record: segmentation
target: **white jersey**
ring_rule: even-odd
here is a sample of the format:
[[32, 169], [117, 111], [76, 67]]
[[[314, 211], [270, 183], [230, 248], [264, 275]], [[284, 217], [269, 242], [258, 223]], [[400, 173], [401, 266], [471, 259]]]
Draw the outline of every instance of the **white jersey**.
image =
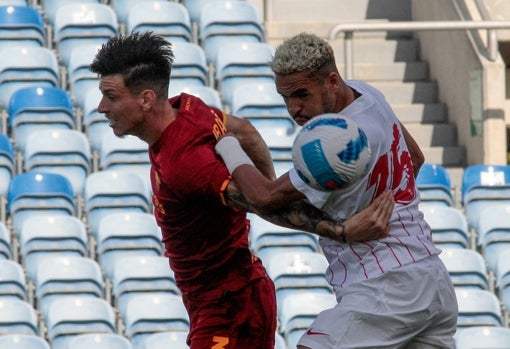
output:
[[420, 200], [413, 174], [411, 156], [405, 142], [400, 123], [382, 94], [374, 88], [360, 81], [348, 81], [346, 83], [362, 95], [339, 113], [353, 119], [366, 134], [371, 148], [371, 157], [369, 174], [356, 184], [346, 189], [327, 192], [315, 190], [304, 183], [293, 168], [290, 172], [290, 178], [294, 186], [307, 197], [311, 204], [321, 209], [336, 219], [346, 219], [365, 208], [380, 194], [387, 189], [391, 189], [395, 200], [395, 207], [390, 220], [391, 228], [389, 236], [373, 241], [343, 244], [326, 238], [320, 238], [320, 244], [329, 262], [329, 267], [325, 274], [334, 288], [344, 287], [350, 284], [377, 277], [390, 270], [422, 259], [440, 253], [432, 241], [431, 230], [418, 208]]

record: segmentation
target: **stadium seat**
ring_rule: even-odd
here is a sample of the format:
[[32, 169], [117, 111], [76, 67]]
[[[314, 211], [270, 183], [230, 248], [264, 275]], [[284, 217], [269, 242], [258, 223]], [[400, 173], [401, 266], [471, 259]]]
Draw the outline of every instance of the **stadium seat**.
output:
[[16, 90], [11, 97], [9, 107], [9, 127], [12, 136], [15, 141], [16, 149], [21, 152], [24, 151], [27, 138], [34, 131], [39, 131], [46, 128], [57, 129], [76, 129], [76, 120], [70, 95], [67, 91], [59, 87], [51, 86], [30, 86]]
[[280, 252], [299, 251], [316, 252], [320, 251], [317, 237], [315, 235], [305, 232], [290, 229], [279, 226], [269, 222], [253, 214], [249, 214], [249, 218], [251, 222], [250, 239], [250, 248], [257, 256], [263, 260], [267, 266], [273, 256], [277, 256]]
[[112, 2], [112, 6], [118, 18], [118, 22], [123, 24], [127, 23], [128, 18], [130, 13], [134, 6], [139, 4], [143, 4], [145, 6], [141, 9], [144, 10], [151, 5], [147, 3], [152, 1], [150, 0], [116, 0]]
[[259, 132], [269, 148], [273, 159], [288, 160], [292, 159], [292, 147], [295, 139], [300, 129], [300, 128], [290, 117], [274, 118], [260, 118], [251, 118], [250, 121]]
[[78, 46], [72, 49], [69, 56], [69, 62], [67, 66], [68, 88], [71, 93], [74, 102], [78, 107], [82, 108], [84, 107], [85, 99], [87, 92], [92, 89], [99, 90], [99, 78], [97, 74], [90, 71], [89, 66], [95, 57], [96, 53], [101, 47], [97, 44], [87, 44]]
[[258, 82], [254, 83], [246, 84], [235, 88], [232, 92], [232, 99], [231, 106], [232, 114], [239, 117], [250, 119], [260, 118], [258, 117], [267, 118], [275, 117], [278, 118], [285, 117], [290, 118], [288, 111], [282, 96], [277, 91], [274, 82]]
[[209, 85], [209, 69], [204, 51], [201, 46], [191, 42], [176, 42], [172, 44], [175, 58], [172, 67], [170, 81], [170, 87], [207, 86]]
[[490, 207], [483, 210], [479, 214], [478, 229], [477, 234], [478, 240], [477, 245], [485, 259], [489, 270], [494, 271], [496, 267], [497, 260], [500, 254], [510, 252], [510, 201], [509, 204], [504, 206], [500, 206]]
[[325, 273], [328, 267], [328, 262], [326, 258], [322, 253], [316, 252], [280, 252], [265, 265], [269, 276], [274, 282], [276, 291], [278, 308], [283, 304], [283, 300], [287, 297], [292, 297], [297, 293], [313, 291], [331, 294], [333, 291], [325, 276]]
[[245, 1], [227, 1], [214, 1], [206, 3], [201, 7], [200, 16], [198, 22], [199, 41], [204, 50], [208, 62], [216, 65], [216, 56], [220, 49], [223, 50], [223, 46], [228, 43], [238, 42], [242, 43], [255, 42], [265, 42], [265, 33], [260, 15], [257, 7], [252, 3]]
[[13, 253], [10, 232], [7, 227], [3, 221], [0, 221], [0, 260], [4, 260], [2, 259], [8, 260], [12, 258], [13, 257]]
[[85, 297], [102, 298], [105, 296], [105, 287], [100, 267], [96, 261], [88, 257], [74, 256], [61, 257], [49, 257], [41, 261], [37, 268], [35, 280], [34, 281], [37, 306], [44, 318], [47, 318], [52, 305], [56, 300], [77, 295]]
[[28, 0], [0, 0], [0, 5], [3, 6], [9, 5], [18, 6], [28, 6]]
[[44, 259], [52, 257], [63, 256], [76, 256], [87, 257], [89, 253], [86, 228], [83, 222], [76, 217], [63, 215], [35, 215], [27, 218], [22, 225], [19, 240], [21, 261], [27, 273], [27, 277], [32, 280], [35, 280], [38, 267]]
[[510, 348], [510, 329], [508, 328], [489, 326], [476, 326], [463, 329], [456, 334], [456, 349], [506, 349]]
[[217, 0], [183, 0], [183, 3], [187, 9], [190, 16], [190, 20], [193, 22], [198, 22], [202, 8], [205, 4], [209, 2], [215, 1]]
[[116, 333], [116, 321], [114, 309], [108, 302], [103, 299], [94, 297], [74, 296], [57, 298], [52, 303], [49, 309], [46, 320], [47, 336], [53, 349], [67, 349], [70, 340], [77, 335], [87, 333]]
[[65, 176], [71, 184], [75, 196], [82, 196], [86, 179], [91, 170], [91, 149], [87, 138], [82, 132], [75, 130], [47, 129], [43, 129], [29, 135], [26, 141], [24, 155], [24, 165], [25, 171], [34, 171], [59, 174]]
[[274, 49], [271, 45], [261, 42], [233, 42], [231, 43], [225, 43], [216, 55], [215, 66], [215, 80], [217, 89], [220, 91], [223, 102], [230, 105], [232, 101], [233, 92], [240, 86], [251, 83], [274, 83], [274, 75], [268, 63], [272, 58], [274, 54]]
[[470, 227], [478, 231], [478, 225], [479, 215], [482, 210], [488, 207], [494, 207], [501, 204], [506, 205], [510, 204], [510, 165], [469, 165], [464, 170], [462, 180], [462, 201]]
[[499, 255], [496, 266], [495, 275], [495, 285], [496, 293], [499, 299], [503, 305], [507, 316], [510, 315], [510, 254], [505, 253]]
[[281, 334], [277, 332], [275, 335], [275, 349], [287, 349], [287, 344], [286, 344], [285, 340]]
[[49, 86], [58, 87], [60, 83], [60, 73], [56, 53], [50, 49], [46, 47], [16, 46], [9, 46], [0, 49], [0, 56], [3, 58], [0, 61], [0, 100], [4, 108], [8, 108], [11, 97], [15, 91], [23, 87], [34, 86]]
[[163, 245], [161, 242], [162, 235], [153, 215], [149, 213], [139, 212], [118, 212], [104, 215], [100, 220], [97, 231], [97, 257], [104, 273], [108, 278], [112, 279], [114, 269], [116, 262], [125, 257], [130, 257], [135, 258], [140, 255], [149, 256], [163, 256]]
[[222, 110], [223, 106], [219, 93], [216, 89], [208, 86], [192, 85], [186, 86], [188, 87], [175, 86], [170, 82], [169, 93], [170, 97], [178, 95], [181, 93], [186, 93], [200, 98], [207, 104]]
[[[0, 197], [7, 197], [9, 185], [15, 173], [15, 157], [14, 148], [12, 143], [10, 139], [6, 134], [0, 133]], [[5, 221], [4, 212], [2, 212], [1, 219]], [[4, 207], [1, 208], [3, 211]]]
[[8, 299], [0, 298], [0, 337], [9, 334], [16, 334], [39, 335], [39, 324], [36, 312], [32, 305], [23, 300], [17, 299]]
[[435, 204], [449, 206], [454, 206], [454, 199], [452, 193], [453, 189], [451, 184], [451, 180], [446, 168], [438, 164], [424, 163], [420, 168], [416, 181], [421, 199], [421, 205], [423, 206], [427, 204]]
[[20, 264], [14, 261], [10, 260], [0, 260], [0, 300], [6, 299], [10, 299], [27, 300], [27, 283], [25, 274], [23, 269]]
[[119, 334], [113, 333], [87, 333], [74, 336], [69, 342], [68, 348], [77, 349], [133, 349], [132, 345], [127, 338]]
[[39, 336], [32, 335], [26, 334], [5, 334], [0, 336], [0, 348], [19, 349], [50, 349], [49, 343], [43, 338]]
[[35, 7], [25, 5], [7, 4], [0, 2], [0, 48], [16, 45], [42, 47], [46, 46], [46, 34], [44, 22], [42, 16]]
[[455, 289], [459, 310], [457, 325], [458, 329], [463, 329], [467, 327], [478, 326], [504, 326], [501, 308], [498, 298], [491, 291], [478, 289]]
[[16, 175], [12, 180], [9, 187], [7, 210], [12, 220], [14, 233], [19, 238], [22, 225], [27, 218], [35, 214], [43, 214], [47, 213], [76, 216], [76, 209], [74, 193], [70, 182], [65, 176], [54, 173], [45, 173], [33, 171], [29, 171]]
[[96, 152], [100, 150], [102, 138], [106, 132], [111, 132], [108, 121], [105, 117], [103, 113], [99, 113], [98, 108], [102, 95], [99, 89], [92, 89], [87, 91], [85, 95], [83, 109], [83, 124], [84, 132], [89, 140], [91, 150]]
[[286, 297], [283, 302], [279, 311], [279, 316], [280, 332], [285, 339], [289, 348], [295, 348], [297, 342], [301, 336], [308, 328], [320, 312], [326, 309], [333, 308], [337, 303], [336, 296], [332, 294], [314, 292], [310, 291], [297, 294], [292, 297]]
[[125, 334], [131, 341], [134, 347], [138, 348], [142, 347], [147, 337], [153, 333], [172, 330], [189, 331], [189, 320], [187, 312], [182, 301], [182, 297], [178, 295], [168, 294], [150, 295], [138, 295], [132, 298], [127, 304], [125, 313], [121, 314], [125, 325]]
[[189, 15], [187, 9], [181, 4], [177, 2], [161, 1], [145, 1], [131, 7], [127, 19], [126, 28], [126, 32], [151, 31], [163, 37], [173, 44], [180, 41], [187, 42], [194, 42], [193, 32]]
[[163, 332], [159, 332], [149, 335], [146, 339], [141, 349], [165, 349], [169, 348], [176, 349], [188, 349], [189, 347], [186, 343], [188, 333], [185, 331], [165, 331]]
[[51, 26], [53, 26], [55, 22], [55, 16], [59, 7], [69, 4], [74, 3], [79, 3], [83, 4], [90, 3], [100, 3], [102, 0], [41, 0], [40, 3], [41, 3], [44, 14], [45, 21]]
[[432, 230], [432, 238], [436, 245], [441, 248], [471, 248], [471, 239], [466, 216], [464, 214], [460, 209], [451, 206], [435, 205], [423, 205], [419, 207], [423, 213], [426, 221], [430, 226]]
[[89, 44], [100, 45], [104, 43], [110, 38], [119, 33], [119, 29], [117, 17], [112, 7], [101, 3], [71, 3], [59, 6], [56, 11], [54, 25], [54, 35], [53, 35], [55, 47], [59, 53], [60, 62], [65, 66], [68, 66], [71, 53], [74, 48]]
[[168, 293], [180, 295], [180, 291], [176, 284], [173, 271], [170, 269], [168, 258], [163, 256], [140, 255], [123, 258], [116, 262], [113, 269], [112, 286], [112, 293], [114, 300], [114, 304], [121, 313], [125, 313], [126, 307], [130, 299], [140, 294], [155, 294]]
[[483, 256], [475, 250], [453, 248], [455, 249], [444, 249], [439, 256], [445, 265], [448, 271], [453, 283], [456, 288], [472, 288], [486, 290], [490, 289], [488, 270]]
[[146, 212], [150, 213], [152, 210], [152, 202], [144, 180], [138, 175], [127, 171], [105, 170], [94, 172], [88, 175], [85, 183], [84, 198], [85, 207], [84, 208], [87, 219], [90, 232], [92, 236], [97, 237], [97, 232], [101, 218], [106, 215], [117, 212]]

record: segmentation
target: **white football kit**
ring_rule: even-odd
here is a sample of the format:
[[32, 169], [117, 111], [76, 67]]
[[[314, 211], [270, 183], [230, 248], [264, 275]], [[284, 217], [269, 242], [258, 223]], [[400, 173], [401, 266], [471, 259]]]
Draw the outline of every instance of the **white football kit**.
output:
[[307, 197], [310, 203], [324, 211], [335, 219], [346, 219], [365, 208], [386, 189], [391, 189], [396, 204], [390, 220], [390, 235], [378, 240], [346, 244], [320, 237], [320, 244], [330, 264], [326, 276], [335, 290], [338, 302], [336, 307], [319, 315], [308, 332], [301, 339], [299, 344], [315, 349], [340, 348], [455, 348], [453, 337], [457, 318], [457, 305], [454, 290], [447, 272], [437, 255], [441, 252], [433, 243], [430, 229], [418, 207], [420, 200], [413, 173], [412, 161], [398, 120], [384, 97], [379, 91], [363, 82], [351, 80], [346, 83], [362, 95], [339, 113], [353, 119], [366, 134], [371, 148], [370, 168], [367, 175], [355, 184], [346, 189], [327, 192], [315, 190], [303, 182], [294, 169], [290, 170], [290, 178], [294, 186]]

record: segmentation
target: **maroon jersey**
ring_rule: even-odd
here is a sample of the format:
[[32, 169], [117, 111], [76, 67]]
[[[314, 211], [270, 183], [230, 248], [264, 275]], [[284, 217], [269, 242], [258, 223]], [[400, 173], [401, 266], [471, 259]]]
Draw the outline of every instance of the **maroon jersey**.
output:
[[148, 149], [152, 165], [151, 176], [155, 217], [162, 231], [166, 252], [178, 284], [184, 296], [194, 292], [213, 291], [220, 283], [223, 289], [232, 290], [238, 289], [261, 274], [251, 267], [251, 254], [248, 248], [249, 221], [246, 221], [246, 212], [224, 205], [223, 192], [231, 179], [227, 169], [214, 149], [216, 142], [215, 134], [221, 129], [226, 121], [226, 115], [221, 111], [207, 105], [198, 98], [184, 93], [169, 100], [172, 106], [178, 109], [178, 116], [165, 130], [160, 139]]

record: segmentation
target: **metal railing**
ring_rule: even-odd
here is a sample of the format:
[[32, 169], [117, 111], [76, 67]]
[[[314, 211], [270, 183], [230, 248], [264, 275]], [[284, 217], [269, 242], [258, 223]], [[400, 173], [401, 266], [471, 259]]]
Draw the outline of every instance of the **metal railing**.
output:
[[361, 23], [351, 23], [339, 24], [333, 27], [328, 34], [329, 40], [335, 40], [340, 33], [344, 33], [344, 77], [351, 80], [353, 76], [353, 41], [355, 32], [405, 32], [428, 31], [474, 30], [487, 30], [487, 58], [492, 61], [496, 60], [498, 53], [498, 43], [496, 29], [510, 29], [510, 21], [418, 21], [416, 22], [410, 21], [370, 23], [363, 22]]

